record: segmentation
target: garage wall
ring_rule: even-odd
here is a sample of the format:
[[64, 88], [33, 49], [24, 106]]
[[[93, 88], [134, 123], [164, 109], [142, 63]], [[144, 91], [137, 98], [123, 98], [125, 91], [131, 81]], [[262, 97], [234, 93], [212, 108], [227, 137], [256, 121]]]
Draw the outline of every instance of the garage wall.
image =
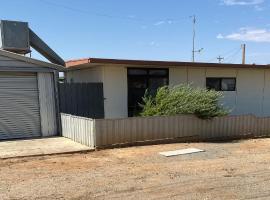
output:
[[36, 67], [36, 65], [29, 63], [13, 59], [8, 57], [2, 56], [0, 56], [0, 67], [14, 66], [15, 67], [27, 67], [25, 68], [32, 67]]
[[54, 88], [55, 90], [54, 83], [54, 74], [52, 73], [38, 73], [38, 82], [39, 98], [40, 108], [41, 128], [42, 136], [46, 137], [47, 136], [53, 136], [58, 134], [57, 123], [58, 125], [57, 119], [55, 93]]
[[195, 86], [204, 87], [206, 86], [206, 77], [236, 77], [236, 91], [229, 91], [223, 92], [224, 97], [221, 101], [221, 103], [232, 111], [230, 115], [243, 114], [254, 114], [257, 116], [270, 116], [270, 69], [243, 69], [239, 68], [237, 69], [233, 69], [205, 68], [190, 68], [185, 70], [185, 67], [181, 68], [170, 68], [170, 85], [175, 85], [181, 83], [191, 83]]

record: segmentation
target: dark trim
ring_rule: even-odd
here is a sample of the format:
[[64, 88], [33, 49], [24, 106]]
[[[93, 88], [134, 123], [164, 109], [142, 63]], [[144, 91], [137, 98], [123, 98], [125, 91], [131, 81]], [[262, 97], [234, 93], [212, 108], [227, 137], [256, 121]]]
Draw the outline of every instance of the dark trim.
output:
[[246, 64], [242, 64], [220, 63], [211, 63], [195, 62], [191, 62], [169, 61], [164, 61], [142, 60], [137, 60], [119, 59], [115, 59], [95, 58], [87, 58], [83, 59], [80, 59], [67, 61], [66, 63], [66, 67], [70, 69], [75, 68], [80, 68], [82, 64], [83, 65], [88, 64], [109, 64], [130, 65], [138, 65], [139, 68], [141, 64], [141, 67], [163, 67], [208, 67], [227, 68], [251, 68], [258, 69], [263, 68], [263, 69], [267, 68], [270, 69], [270, 65], [266, 65]]

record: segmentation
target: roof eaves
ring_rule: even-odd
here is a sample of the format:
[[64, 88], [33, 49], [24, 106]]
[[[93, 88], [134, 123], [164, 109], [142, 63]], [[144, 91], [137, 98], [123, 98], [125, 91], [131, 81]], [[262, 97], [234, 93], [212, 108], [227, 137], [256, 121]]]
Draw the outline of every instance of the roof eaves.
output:
[[178, 67], [182, 66], [183, 67], [187, 66], [192, 67], [210, 67], [231, 68], [270, 68], [270, 65], [266, 65], [246, 64], [239, 64], [221, 63], [217, 63], [189, 62], [169, 61], [160, 61], [140, 60], [134, 60], [114, 59], [94, 58], [83, 58], [85, 59], [71, 60], [66, 62], [66, 67], [71, 69], [72, 68], [79, 68], [83, 65], [85, 65], [89, 63], [94, 64], [110, 64], [125, 65], [129, 65], [156, 66], [173, 66]]
[[65, 71], [65, 67], [63, 66], [52, 63], [47, 63], [49, 62], [41, 61], [33, 58], [25, 57], [27, 56], [22, 56], [22, 55], [7, 51], [0, 49], [0, 55], [14, 59], [30, 63], [38, 65], [45, 67], [46, 67], [58, 70], [59, 71]]

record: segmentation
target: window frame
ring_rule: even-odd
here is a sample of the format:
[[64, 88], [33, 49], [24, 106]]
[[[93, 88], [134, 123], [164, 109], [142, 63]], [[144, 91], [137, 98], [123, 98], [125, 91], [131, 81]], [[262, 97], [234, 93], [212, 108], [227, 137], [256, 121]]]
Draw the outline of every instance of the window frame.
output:
[[[206, 77], [206, 83], [205, 81], [206, 87], [206, 88], [210, 90], [214, 90], [224, 92], [232, 92], [237, 91], [237, 81], [236, 77]], [[222, 87], [222, 81], [224, 80], [228, 79], [226, 80], [231, 79], [233, 79], [235, 84], [234, 85], [234, 89], [230, 90], [224, 90]], [[219, 89], [217, 90], [214, 88], [208, 88], [207, 83], [207, 79], [218, 79], [219, 81]]]

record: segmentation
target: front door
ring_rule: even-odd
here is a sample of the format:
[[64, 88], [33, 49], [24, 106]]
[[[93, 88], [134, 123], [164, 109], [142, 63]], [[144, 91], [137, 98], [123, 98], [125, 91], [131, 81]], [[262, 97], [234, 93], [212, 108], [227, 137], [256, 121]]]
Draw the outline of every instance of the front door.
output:
[[128, 116], [130, 117], [137, 116], [141, 112], [141, 108], [138, 104], [142, 103], [142, 98], [144, 95], [147, 88], [150, 95], [155, 95], [158, 88], [163, 86], [168, 85], [169, 81], [168, 69], [159, 68], [155, 69], [149, 68], [129, 68], [128, 71]]

